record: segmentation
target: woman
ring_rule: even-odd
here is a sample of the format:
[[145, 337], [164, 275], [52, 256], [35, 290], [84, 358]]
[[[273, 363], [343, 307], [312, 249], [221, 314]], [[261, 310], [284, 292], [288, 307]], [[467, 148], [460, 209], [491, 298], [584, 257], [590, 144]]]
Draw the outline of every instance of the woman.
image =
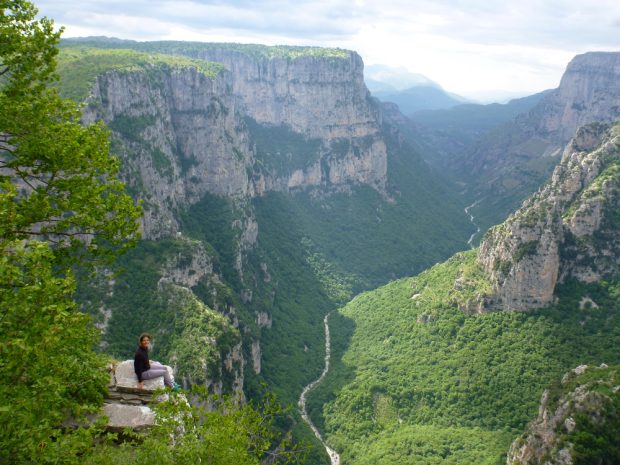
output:
[[171, 388], [176, 391], [180, 386], [173, 382], [166, 367], [160, 363], [155, 361], [151, 362], [149, 359], [148, 352], [150, 346], [151, 338], [150, 334], [144, 333], [139, 336], [139, 344], [134, 356], [134, 369], [138, 379], [138, 386], [140, 389], [144, 389], [144, 380], [152, 379], [163, 376], [165, 386]]

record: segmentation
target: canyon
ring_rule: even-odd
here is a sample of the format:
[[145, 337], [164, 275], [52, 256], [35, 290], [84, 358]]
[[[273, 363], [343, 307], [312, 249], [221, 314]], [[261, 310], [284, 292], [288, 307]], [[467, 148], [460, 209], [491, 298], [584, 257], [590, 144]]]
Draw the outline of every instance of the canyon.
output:
[[[341, 389], [325, 393], [341, 380], [354, 379], [343, 367], [349, 338], [346, 319], [334, 318], [330, 353], [326, 316], [361, 293], [402, 277], [412, 276], [474, 245], [474, 239], [539, 187], [557, 163], [550, 181], [508, 220], [485, 235], [477, 252], [456, 256], [428, 271], [458, 265], [446, 305], [474, 319], [499, 310], [535, 310], [558, 302], [557, 286], [574, 281], [590, 284], [610, 278], [617, 268], [617, 128], [606, 123], [618, 118], [617, 54], [584, 54], [571, 62], [558, 89], [545, 94], [528, 112], [491, 131], [454, 156], [454, 169], [461, 172], [457, 182], [422, 151], [438, 139], [409, 129], [409, 122], [395, 106], [377, 101], [364, 86], [362, 60], [355, 52], [307, 47], [276, 47], [174, 42], [144, 42], [73, 39], [62, 43], [60, 93], [72, 91], [66, 82], [91, 59], [107, 63], [90, 76], [83, 114], [84, 122], [103, 121], [111, 130], [112, 147], [121, 160], [121, 175], [132, 195], [143, 202], [142, 242], [111, 270], [81, 288], [82, 303], [93, 304], [104, 334], [103, 349], [120, 357], [132, 348], [132, 332], [150, 329], [162, 342], [157, 356], [172, 360], [184, 384], [203, 384], [212, 392], [253, 398], [265, 380], [286, 404], [300, 403], [302, 412], [290, 421], [294, 434], [322, 447], [315, 437], [341, 452], [345, 464], [354, 459], [355, 434], [371, 423], [373, 433], [396, 423], [407, 429], [414, 415], [402, 394], [390, 393], [389, 383], [360, 394], [360, 412], [373, 411], [376, 419], [361, 418], [358, 425], [338, 424]], [[407, 306], [418, 308], [412, 321], [430, 331], [443, 317], [432, 299], [435, 283], [408, 288]], [[390, 323], [383, 303], [380, 317], [373, 330], [382, 333]], [[179, 342], [207, 340], [197, 355]], [[398, 328], [380, 344], [391, 344], [403, 337]], [[310, 463], [329, 463], [324, 453], [315, 451]], [[499, 416], [520, 426], [526, 414], [513, 421], [507, 412]], [[405, 389], [416, 400], [415, 383], [411, 380]], [[436, 438], [450, 437], [452, 422]], [[503, 448], [507, 442], [498, 435], [493, 440]], [[493, 420], [481, 425], [495, 432]], [[304, 420], [316, 426], [309, 435]], [[357, 321], [363, 334], [367, 320]], [[336, 370], [326, 371], [329, 359]], [[391, 372], [387, 364], [376, 369]], [[179, 56], [196, 61], [175, 61]]]

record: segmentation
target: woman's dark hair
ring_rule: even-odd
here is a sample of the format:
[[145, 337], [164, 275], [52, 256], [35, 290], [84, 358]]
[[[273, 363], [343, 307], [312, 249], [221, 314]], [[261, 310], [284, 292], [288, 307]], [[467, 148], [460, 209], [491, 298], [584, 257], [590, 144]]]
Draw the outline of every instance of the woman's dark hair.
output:
[[152, 338], [150, 334], [148, 333], [142, 333], [139, 337], [139, 343], [141, 343], [144, 338], [149, 338], [150, 341]]

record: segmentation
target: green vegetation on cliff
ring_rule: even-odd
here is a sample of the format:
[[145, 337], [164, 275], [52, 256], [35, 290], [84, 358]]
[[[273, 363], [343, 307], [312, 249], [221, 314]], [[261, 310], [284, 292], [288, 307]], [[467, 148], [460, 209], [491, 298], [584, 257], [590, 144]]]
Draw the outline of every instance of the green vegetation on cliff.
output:
[[80, 102], [86, 98], [97, 76], [109, 71], [133, 72], [138, 71], [147, 72], [151, 69], [163, 69], [194, 68], [207, 77], [213, 79], [225, 68], [221, 64], [159, 53], [146, 53], [123, 48], [113, 49], [106, 49], [91, 47], [62, 47], [58, 59], [58, 72], [61, 77], [59, 85], [60, 94], [64, 97]]
[[[475, 251], [462, 253], [416, 277], [399, 280], [377, 290], [359, 295], [340, 311], [342, 317], [333, 319], [333, 339], [349, 341], [348, 347], [334, 345], [333, 370], [311, 399], [311, 413], [327, 433], [328, 441], [341, 451], [344, 463], [367, 464], [370, 456], [378, 463], [387, 460], [394, 465], [409, 463], [501, 463], [511, 441], [535, 415], [542, 390], [567, 370], [581, 363], [619, 362], [620, 280], [592, 284], [567, 283], [558, 289], [559, 303], [553, 307], [528, 313], [498, 312], [475, 316], [466, 315], [455, 306], [468, 295], [455, 294], [455, 282], [468, 268], [470, 276], [475, 276]], [[461, 436], [462, 447], [455, 444], [420, 452], [421, 438], [432, 436], [437, 445], [464, 430]], [[397, 458], [391, 445], [392, 437], [402, 437], [419, 447], [401, 447]], [[484, 292], [484, 281], [474, 280], [471, 291]], [[583, 296], [589, 296], [599, 307], [579, 305]], [[326, 401], [323, 420], [318, 405]]]
[[[83, 277], [78, 295], [82, 309], [92, 312], [103, 324], [103, 316], [98, 309], [102, 304], [108, 313], [105, 323], [104, 351], [109, 354], [121, 359], [131, 358], [137, 344], [136, 336], [146, 331], [154, 335], [153, 357], [168, 362], [174, 360], [178, 376], [199, 383], [208, 380], [225, 382], [227, 390], [230, 386], [221, 368], [222, 360], [240, 340], [239, 333], [222, 314], [211, 309], [188, 289], [175, 285], [171, 279], [164, 276], [172, 261], [182, 272], [186, 272], [194, 254], [200, 253], [196, 243], [185, 240], [164, 240], [159, 241], [141, 241], [138, 246], [119, 259], [111, 273], [97, 276], [97, 281], [91, 281], [93, 277]], [[209, 299], [208, 304], [217, 305], [215, 301]], [[228, 290], [222, 285], [222, 294]]]
[[583, 390], [587, 389], [590, 393], [596, 393], [597, 401], [584, 410], [575, 412], [575, 429], [561, 438], [562, 445], [572, 444], [574, 449], [575, 465], [587, 465], [595, 463], [603, 465], [609, 465], [620, 463], [620, 391], [618, 387], [620, 383], [620, 364], [605, 368], [589, 368], [584, 374], [573, 379], [559, 390], [557, 383], [554, 387], [560, 392], [553, 392], [556, 396], [578, 386]]
[[309, 57], [323, 58], [346, 59], [350, 58], [351, 52], [340, 48], [315, 47], [311, 46], [293, 46], [281, 45], [271, 46], [259, 44], [219, 43], [214, 43], [179, 41], [163, 41], [137, 42], [129, 40], [124, 40], [100, 38], [80, 38], [64, 40], [61, 44], [63, 48], [68, 47], [85, 46], [103, 48], [131, 49], [153, 53], [178, 54], [182, 55], [195, 54], [211, 50], [221, 50], [235, 52], [252, 57], [270, 59], [274, 58], [289, 59], [295, 59]]
[[554, 382], [541, 398], [541, 403], [538, 417], [529, 425], [524, 434], [515, 440], [511, 446], [507, 461], [508, 465], [537, 465], [543, 463], [572, 463], [576, 465], [588, 465], [592, 464], [609, 465], [620, 463], [620, 390], [620, 365], [611, 365], [602, 364], [598, 366], [581, 365], [570, 371]]

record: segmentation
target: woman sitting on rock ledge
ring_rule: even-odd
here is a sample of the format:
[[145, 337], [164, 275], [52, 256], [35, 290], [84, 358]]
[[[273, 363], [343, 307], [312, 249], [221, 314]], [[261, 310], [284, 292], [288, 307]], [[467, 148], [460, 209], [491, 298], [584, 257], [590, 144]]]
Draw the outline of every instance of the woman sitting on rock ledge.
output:
[[176, 391], [181, 387], [173, 382], [168, 371], [165, 366], [158, 362], [151, 362], [148, 356], [148, 352], [151, 340], [151, 335], [147, 333], [142, 333], [139, 338], [139, 344], [134, 356], [134, 369], [138, 379], [138, 386], [140, 389], [144, 389], [144, 380], [152, 379], [163, 376], [165, 386], [171, 388]]

